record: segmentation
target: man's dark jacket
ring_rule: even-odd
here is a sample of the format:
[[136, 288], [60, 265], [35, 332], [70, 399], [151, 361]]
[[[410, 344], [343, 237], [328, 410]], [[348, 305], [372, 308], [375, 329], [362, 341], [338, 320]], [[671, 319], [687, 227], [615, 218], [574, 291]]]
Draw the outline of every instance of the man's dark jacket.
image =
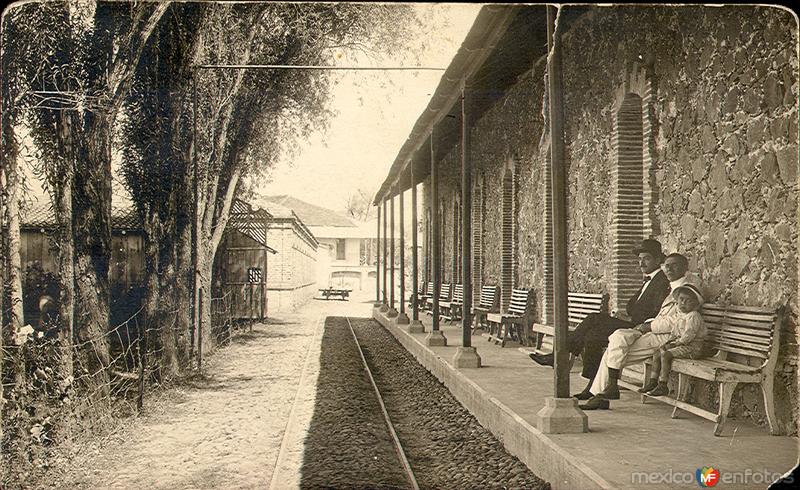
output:
[[668, 278], [661, 269], [653, 278], [641, 298], [638, 297], [642, 290], [644, 283], [631, 297], [626, 306], [626, 310], [633, 324], [636, 325], [641, 324], [644, 320], [655, 317], [659, 311], [664, 300], [670, 292], [670, 287]]

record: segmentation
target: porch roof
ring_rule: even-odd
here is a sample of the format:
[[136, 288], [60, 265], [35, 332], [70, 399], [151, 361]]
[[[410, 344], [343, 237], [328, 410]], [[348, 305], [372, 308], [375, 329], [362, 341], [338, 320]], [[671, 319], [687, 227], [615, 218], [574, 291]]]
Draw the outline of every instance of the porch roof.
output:
[[469, 108], [472, 121], [494, 104], [510, 86], [514, 84], [519, 76], [529, 70], [534, 60], [546, 54], [546, 6], [488, 5], [481, 9], [464, 41], [445, 72], [426, 109], [419, 117], [407, 139], [399, 151], [387, 176], [374, 198], [373, 206], [396, 194], [393, 188], [403, 191], [411, 187], [410, 166], [414, 165], [415, 184], [425, 179], [430, 172], [430, 160], [428, 146], [432, 137], [437, 156], [442, 156], [460, 140], [461, 112], [460, 106], [461, 94], [465, 81], [470, 92]]

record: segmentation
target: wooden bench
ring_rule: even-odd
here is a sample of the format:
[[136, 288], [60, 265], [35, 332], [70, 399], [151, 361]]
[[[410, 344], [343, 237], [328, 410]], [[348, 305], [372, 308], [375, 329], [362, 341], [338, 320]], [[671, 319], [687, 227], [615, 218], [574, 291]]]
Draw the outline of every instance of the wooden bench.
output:
[[330, 287], [328, 288], [319, 289], [323, 297], [327, 300], [332, 296], [339, 296], [343, 300], [347, 300], [349, 293], [353, 290], [347, 289], [339, 289]]
[[[443, 302], [448, 302], [450, 299], [450, 295], [452, 287], [450, 283], [445, 283], [441, 285], [439, 297], [439, 302], [440, 306]], [[428, 307], [426, 309], [427, 314], [433, 315], [433, 287], [431, 290], [431, 296], [427, 299], [427, 303]], [[441, 311], [441, 305], [440, 307], [440, 313]]]
[[534, 310], [534, 289], [513, 288], [508, 308], [505, 313], [490, 313], [486, 315], [487, 322], [490, 326], [490, 332], [489, 341], [493, 341], [503, 348], [509, 339], [515, 340], [521, 344], [526, 344], [528, 340], [527, 331], [532, 322]]
[[456, 284], [453, 289], [452, 298], [448, 301], [440, 301], [440, 317], [448, 320], [452, 322], [461, 318], [461, 310], [463, 306], [463, 284]]
[[[707, 342], [710, 352], [717, 351], [713, 357], [698, 360], [684, 359], [674, 359], [671, 372], [678, 373], [677, 397], [642, 395], [642, 402], [651, 397], [674, 406], [672, 417], [676, 417], [681, 409], [715, 422], [714, 435], [719, 436], [722, 432], [728, 413], [733, 393], [739, 383], [755, 383], [760, 385], [764, 401], [765, 410], [771, 434], [778, 435], [779, 431], [774, 406], [774, 378], [779, 350], [781, 332], [786, 315], [786, 306], [775, 309], [741, 306], [727, 306], [712, 304], [704, 304], [701, 311], [708, 330]], [[686, 402], [690, 377], [697, 378], [717, 383], [719, 407], [717, 413], [709, 412]], [[650, 364], [645, 361], [645, 380], [649, 378]], [[639, 388], [634, 385], [627, 388]]]
[[[595, 313], [608, 313], [608, 302], [609, 298], [607, 294], [595, 293], [580, 293], [568, 292], [568, 326], [571, 332], [590, 314]], [[533, 323], [532, 332], [537, 333], [536, 350], [543, 353], [549, 353], [553, 351], [554, 326]]]
[[428, 311], [432, 304], [428, 301], [432, 298], [433, 290], [433, 282], [426, 282], [424, 288], [424, 294], [420, 294], [419, 303], [418, 303], [420, 311]]
[[[427, 291], [432, 289], [432, 283], [426, 283], [423, 281], [421, 281], [415, 295], [413, 291], [409, 298], [408, 305], [409, 309], [413, 309], [415, 301], [416, 300], [420, 308], [424, 308], [426, 297], [427, 299]], [[430, 285], [429, 289], [425, 289], [427, 285]]]
[[472, 313], [474, 316], [472, 332], [486, 324], [486, 318], [489, 313], [494, 313], [499, 312], [499, 287], [495, 285], [482, 286], [478, 305], [474, 306], [472, 309]]

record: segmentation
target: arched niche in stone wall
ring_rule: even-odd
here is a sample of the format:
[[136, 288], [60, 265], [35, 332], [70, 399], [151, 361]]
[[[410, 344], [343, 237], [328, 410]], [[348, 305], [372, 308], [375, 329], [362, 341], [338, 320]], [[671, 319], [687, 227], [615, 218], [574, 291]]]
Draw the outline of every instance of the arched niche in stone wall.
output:
[[501, 253], [501, 306], [504, 310], [509, 305], [512, 289], [516, 285], [517, 263], [516, 245], [517, 237], [517, 225], [516, 221], [517, 201], [516, 195], [517, 187], [517, 164], [515, 156], [510, 156], [504, 163], [503, 167], [502, 190], [502, 209], [501, 238], [502, 242]]
[[645, 238], [657, 236], [660, 232], [655, 214], [656, 199], [653, 160], [653, 146], [652, 123], [653, 115], [652, 100], [653, 85], [646, 69], [634, 62], [628, 68], [616, 93], [613, 108], [613, 116], [611, 190], [612, 222], [611, 229], [612, 251], [611, 267], [612, 275], [610, 283], [611, 308], [619, 311], [622, 305], [640, 286], [642, 277], [637, 258], [631, 251]]

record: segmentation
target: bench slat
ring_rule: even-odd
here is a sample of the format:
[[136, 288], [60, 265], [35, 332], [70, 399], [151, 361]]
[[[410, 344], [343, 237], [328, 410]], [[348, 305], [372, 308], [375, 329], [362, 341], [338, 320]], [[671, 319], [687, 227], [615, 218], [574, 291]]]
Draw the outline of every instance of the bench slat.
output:
[[754, 328], [772, 331], [772, 323], [755, 322], [750, 320], [744, 320], [733, 318], [726, 318], [724, 322], [725, 324], [733, 326], [737, 326], [750, 328]]
[[727, 329], [713, 328], [708, 328], [709, 336], [711, 338], [722, 338], [742, 341], [748, 343], [752, 343], [755, 345], [764, 345], [768, 347], [771, 343], [771, 337], [760, 337], [738, 333]]
[[502, 317], [500, 313], [489, 313], [487, 316], [487, 321], [495, 323], [498, 323], [502, 321]]
[[577, 307], [573, 305], [568, 305], [568, 311], [572, 313], [582, 313], [586, 315], [593, 313], [599, 313], [601, 310], [597, 308]]
[[726, 319], [749, 320], [760, 323], [774, 323], [775, 317], [774, 313], [770, 314], [762, 314], [746, 313], [734, 312], [728, 311], [726, 315]]
[[673, 365], [677, 370], [681, 370], [687, 365], [700, 365], [729, 371], [742, 372], [756, 372], [760, 370], [760, 366], [750, 366], [743, 364], [711, 357], [711, 358], [695, 360], [687, 359], [676, 359], [673, 361]]
[[774, 308], [755, 307], [751, 306], [737, 305], [730, 305], [725, 307], [726, 311], [730, 313], [735, 312], [743, 312], [750, 313], [767, 315], [771, 317], [776, 317], [776, 312]]
[[736, 380], [740, 382], [755, 382], [759, 381], [760, 375], [760, 368], [753, 370], [746, 369], [746, 366], [733, 364], [732, 366], [721, 366], [710, 363], [705, 360], [696, 360], [676, 359], [673, 364], [672, 371], [679, 373], [710, 381], [731, 381]]
[[721, 345], [719, 344], [713, 347], [722, 351], [744, 355], [745, 356], [758, 358], [764, 360], [768, 357], [762, 352], [746, 349], [741, 348], [728, 345]]
[[711, 324], [706, 323], [708, 329], [724, 330], [737, 333], [751, 336], [755, 338], [772, 338], [772, 333], [770, 330], [762, 329], [756, 329], [734, 326]]
[[568, 292], [568, 298], [579, 298], [588, 300], [599, 303], [603, 301], [604, 295], [600, 293], [578, 293]]

